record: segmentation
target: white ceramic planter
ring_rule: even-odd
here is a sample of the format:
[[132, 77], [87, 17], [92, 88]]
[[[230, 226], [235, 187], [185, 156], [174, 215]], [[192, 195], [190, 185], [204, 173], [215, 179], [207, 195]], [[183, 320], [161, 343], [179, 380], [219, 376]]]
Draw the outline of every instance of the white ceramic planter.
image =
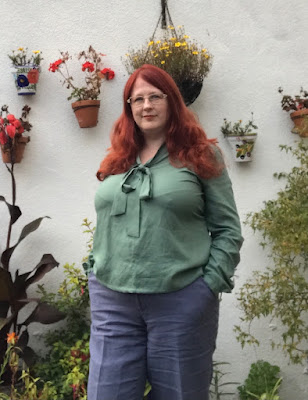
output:
[[255, 140], [256, 142], [257, 134], [253, 134], [255, 135], [239, 136], [227, 136], [228, 141], [231, 146], [235, 162], [247, 162], [252, 161], [252, 156]]
[[36, 90], [37, 84], [39, 78], [40, 68], [39, 66], [31, 65], [25, 65], [23, 66], [14, 66], [12, 69], [12, 73], [14, 78], [17, 91], [19, 95], [32, 95], [36, 94]]

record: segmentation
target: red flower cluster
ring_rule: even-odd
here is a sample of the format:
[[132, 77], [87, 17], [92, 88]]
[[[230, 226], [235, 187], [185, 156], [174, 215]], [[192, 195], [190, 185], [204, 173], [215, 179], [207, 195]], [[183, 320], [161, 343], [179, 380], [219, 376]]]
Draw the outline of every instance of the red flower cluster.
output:
[[50, 63], [49, 71], [54, 72], [56, 72], [59, 68], [59, 66], [63, 63], [65, 62], [61, 59], [58, 60], [53, 63]]
[[88, 70], [89, 72], [93, 72], [94, 70], [94, 64], [90, 62], [86, 61], [88, 62], [85, 62], [82, 66], [82, 71]]
[[110, 80], [114, 79], [115, 75], [115, 73], [112, 69], [108, 68], [105, 68], [99, 72], [103, 75], [104, 75], [104, 76], [106, 80]]
[[20, 120], [15, 118], [16, 117], [12, 114], [8, 114], [6, 118], [0, 118], [0, 144], [4, 145], [5, 144], [7, 143], [9, 137], [13, 139], [14, 138], [16, 134], [21, 134], [24, 132], [24, 128]]

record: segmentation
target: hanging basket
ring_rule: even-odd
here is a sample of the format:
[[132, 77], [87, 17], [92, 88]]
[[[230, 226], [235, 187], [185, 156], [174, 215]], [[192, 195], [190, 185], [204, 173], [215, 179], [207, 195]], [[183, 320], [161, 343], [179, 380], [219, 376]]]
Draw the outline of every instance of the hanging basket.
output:
[[231, 146], [235, 162], [247, 162], [252, 161], [252, 156], [255, 142], [257, 138], [257, 134], [253, 135], [239, 136], [228, 136], [226, 137], [229, 142]]
[[293, 112], [289, 115], [294, 123], [294, 126], [292, 130], [292, 134], [293, 133], [299, 134], [302, 137], [308, 137], [308, 109], [304, 109]]
[[23, 157], [25, 148], [27, 143], [30, 141], [30, 137], [26, 137], [22, 136], [18, 138], [16, 138], [16, 139], [12, 149], [8, 149], [4, 150], [1, 147], [2, 159], [5, 164], [6, 163], [20, 163]]
[[98, 121], [98, 113], [100, 105], [100, 100], [81, 100], [83, 101], [79, 101], [72, 103], [72, 107], [74, 111], [79, 124], [80, 128], [87, 128], [94, 127], [97, 125]]
[[18, 95], [32, 95], [36, 94], [37, 84], [39, 79], [40, 67], [33, 65], [26, 65], [22, 66], [16, 66], [12, 68], [12, 73], [15, 81], [15, 85], [18, 93]]
[[183, 98], [186, 105], [187, 106], [191, 105], [197, 98], [199, 95], [202, 89], [203, 83], [203, 81], [199, 82], [188, 80], [184, 80], [186, 81], [179, 82], [175, 81], [181, 93]]

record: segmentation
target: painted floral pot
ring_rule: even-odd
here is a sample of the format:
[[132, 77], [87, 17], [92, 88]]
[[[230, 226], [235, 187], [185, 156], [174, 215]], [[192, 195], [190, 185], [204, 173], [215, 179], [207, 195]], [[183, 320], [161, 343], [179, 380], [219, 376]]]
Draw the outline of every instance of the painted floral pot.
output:
[[18, 94], [19, 95], [32, 95], [36, 94], [37, 83], [39, 79], [40, 67], [32, 65], [26, 65], [22, 66], [14, 66], [12, 70], [13, 75]]
[[30, 137], [24, 136], [26, 137], [22, 136], [18, 138], [17, 137], [12, 149], [3, 150], [1, 147], [2, 159], [5, 164], [6, 163], [20, 163], [23, 157], [25, 148], [27, 143], [30, 141]]
[[100, 100], [81, 100], [83, 101], [79, 101], [72, 103], [72, 107], [75, 113], [75, 115], [78, 121], [80, 128], [87, 128], [94, 127], [97, 125], [98, 121], [98, 113], [100, 105]]
[[301, 109], [290, 114], [290, 116], [293, 122], [294, 122], [294, 126], [292, 130], [292, 134], [293, 133], [299, 134], [302, 137], [308, 137], [308, 109]]
[[252, 155], [254, 147], [255, 142], [257, 137], [257, 133], [253, 135], [241, 136], [227, 136], [228, 141], [231, 146], [235, 161], [238, 162], [247, 162], [252, 161]]

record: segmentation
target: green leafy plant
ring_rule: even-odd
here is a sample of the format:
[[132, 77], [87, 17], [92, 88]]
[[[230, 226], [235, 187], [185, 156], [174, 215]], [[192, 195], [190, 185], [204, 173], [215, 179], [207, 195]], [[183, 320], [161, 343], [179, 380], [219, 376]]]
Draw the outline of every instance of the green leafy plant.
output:
[[227, 381], [225, 381], [225, 376], [229, 374], [225, 372], [223, 372], [223, 366], [226, 365], [230, 365], [230, 363], [226, 362], [220, 362], [214, 361], [213, 364], [213, 375], [210, 388], [210, 395], [212, 400], [220, 400], [225, 396], [229, 396], [234, 394], [234, 392], [229, 392], [230, 388], [226, 393], [225, 388], [230, 386], [231, 385], [238, 385], [239, 382]]
[[82, 70], [85, 74], [85, 85], [80, 87], [75, 85], [73, 77], [68, 70], [68, 63], [71, 58], [68, 52], [60, 52], [61, 58], [50, 64], [49, 71], [54, 72], [59, 72], [62, 77], [62, 82], [65, 87], [71, 90], [71, 95], [66, 99], [70, 100], [74, 98], [78, 101], [83, 100], [95, 100], [99, 98], [103, 78], [108, 81], [113, 79], [115, 75], [114, 71], [109, 68], [102, 69], [103, 64], [102, 61], [102, 56], [106, 55], [97, 52], [91, 45], [87, 51], [81, 51], [78, 55], [78, 60], [82, 60]]
[[[256, 398], [262, 399], [260, 398], [265, 394], [276, 393], [278, 390], [281, 382], [281, 378], [279, 378], [280, 368], [267, 362], [259, 359], [256, 363], [251, 364], [250, 370], [248, 376], [245, 381], [243, 385], [239, 386], [238, 389], [240, 396], [240, 400], [252, 400]], [[273, 400], [269, 399], [266, 396], [266, 400]]]
[[235, 327], [237, 338], [242, 345], [251, 344], [259, 344], [259, 340], [252, 334], [252, 322], [263, 317], [270, 317], [273, 323], [278, 322], [282, 329], [281, 337], [277, 339], [272, 339], [272, 348], [280, 347], [293, 363], [300, 363], [306, 360], [308, 352], [308, 326], [307, 322], [308, 306], [308, 282], [307, 278], [308, 260], [308, 146], [302, 141], [294, 148], [287, 146], [280, 146], [286, 153], [290, 153], [297, 161], [295, 166], [287, 173], [275, 173], [275, 177], [286, 181], [285, 187], [279, 191], [276, 199], [264, 202], [263, 210], [248, 215], [246, 223], [255, 231], [259, 231], [262, 235], [261, 247], [270, 247], [270, 257], [273, 263], [263, 271], [255, 271], [252, 278], [247, 281], [240, 290], [238, 296], [239, 306], [242, 312], [242, 325]]
[[[44, 254], [38, 263], [32, 270], [21, 273], [22, 266], [18, 267], [13, 276], [10, 270], [10, 265], [12, 257], [18, 245], [32, 233], [37, 230], [44, 219], [50, 217], [42, 217], [38, 218], [24, 226], [16, 243], [11, 246], [11, 237], [13, 226], [22, 214], [20, 209], [16, 204], [16, 182], [14, 174], [14, 159], [10, 166], [6, 167], [11, 176], [12, 194], [12, 202], [10, 203], [2, 196], [0, 196], [0, 201], [4, 203], [8, 208], [10, 216], [7, 231], [6, 249], [2, 252], [0, 264], [0, 364], [4, 359], [7, 348], [6, 336], [12, 329], [19, 338], [19, 346], [22, 351], [22, 357], [28, 365], [32, 365], [35, 353], [28, 345], [29, 336], [28, 329], [29, 324], [36, 322], [47, 324], [56, 322], [64, 318], [64, 314], [54, 307], [48, 304], [37, 297], [33, 298], [28, 298], [27, 289], [33, 284], [41, 280], [49, 271], [58, 266], [58, 263], [51, 254]], [[23, 321], [18, 320], [19, 313], [25, 306], [32, 302], [38, 303], [35, 308]]]
[[[291, 111], [297, 111], [303, 109], [307, 109], [308, 107], [308, 91], [304, 90], [301, 86], [299, 94], [294, 96], [287, 95], [283, 95], [281, 102], [281, 106], [283, 110], [288, 112]], [[280, 86], [277, 91], [282, 94], [283, 90]]]
[[39, 66], [41, 62], [43, 59], [41, 55], [42, 54], [40, 50], [34, 50], [30, 56], [29, 57], [27, 53], [28, 49], [23, 47], [20, 47], [16, 50], [12, 50], [12, 54], [9, 54], [8, 56], [12, 62], [13, 66], [26, 66], [30, 65]]
[[257, 395], [248, 391], [247, 392], [249, 395], [260, 400], [279, 400], [280, 398], [280, 397], [277, 393], [280, 387], [282, 380], [282, 378], [279, 378], [276, 383], [273, 389], [269, 392], [264, 393], [260, 396], [261, 395]]
[[242, 120], [240, 120], [232, 124], [233, 123], [224, 118], [224, 123], [222, 127], [221, 128], [221, 132], [223, 133], [224, 137], [231, 136], [244, 136], [255, 135], [258, 128], [253, 121], [253, 113], [251, 113], [251, 117], [245, 125], [244, 124]]

